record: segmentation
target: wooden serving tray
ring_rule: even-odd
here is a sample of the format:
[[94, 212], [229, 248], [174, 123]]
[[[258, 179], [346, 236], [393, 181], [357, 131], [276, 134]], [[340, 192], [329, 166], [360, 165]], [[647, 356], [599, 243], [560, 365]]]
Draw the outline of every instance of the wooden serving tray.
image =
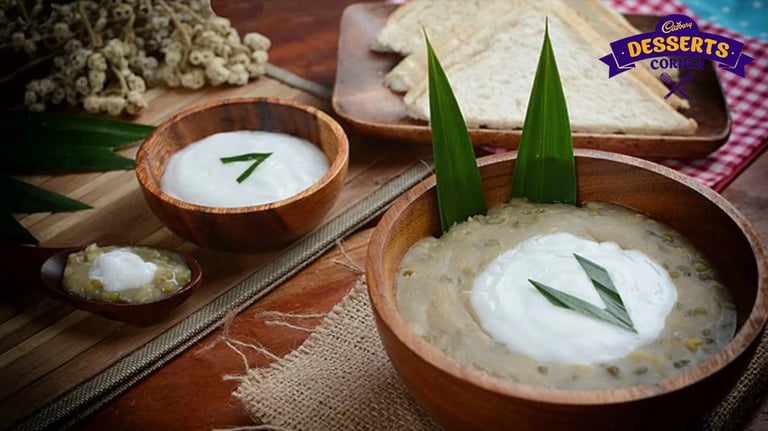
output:
[[[396, 54], [382, 54], [371, 51], [369, 47], [390, 14], [398, 6], [384, 3], [357, 3], [346, 8], [340, 22], [337, 72], [332, 101], [334, 111], [354, 130], [364, 134], [424, 144], [431, 143], [431, 136], [427, 123], [408, 118], [401, 96], [391, 91], [383, 85], [383, 76], [403, 58]], [[685, 114], [697, 121], [699, 126], [694, 136], [608, 134], [594, 133], [573, 133], [575, 147], [598, 149], [642, 157], [662, 157], [695, 158], [707, 155], [725, 143], [730, 133], [731, 123], [724, 96], [715, 70], [710, 62], [706, 62], [703, 71], [693, 70], [693, 79], [685, 84], [685, 92], [689, 95], [690, 107]], [[472, 128], [470, 133], [474, 146], [494, 146], [516, 149], [522, 130], [500, 130]], [[659, 16], [627, 15], [628, 20], [643, 32], [653, 30]]]

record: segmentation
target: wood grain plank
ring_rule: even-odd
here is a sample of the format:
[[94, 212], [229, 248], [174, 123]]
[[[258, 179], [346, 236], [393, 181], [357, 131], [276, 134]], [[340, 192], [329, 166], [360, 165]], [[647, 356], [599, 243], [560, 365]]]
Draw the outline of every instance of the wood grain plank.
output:
[[[4, 418], [8, 414], [17, 412], [6, 412], [7, 404], [6, 399], [22, 389], [32, 384], [40, 384], [40, 378], [68, 362], [98, 343], [108, 335], [118, 330], [121, 325], [80, 310], [75, 310], [45, 330], [35, 335], [32, 339], [41, 338], [45, 342], [36, 345], [28, 351], [23, 351], [22, 355], [12, 355], [16, 349], [10, 350], [5, 353], [13, 356], [8, 364], [2, 367], [4, 385], [0, 385], [0, 418]], [[21, 350], [26, 350], [22, 343]]]
[[11, 319], [33, 306], [46, 296], [39, 290], [30, 288], [8, 274], [0, 273], [0, 286], [2, 286], [2, 291], [3, 299], [0, 303], [0, 322], [5, 322]]
[[72, 311], [72, 307], [50, 298], [43, 298], [23, 312], [3, 322], [0, 324], [0, 353], [4, 353], [13, 347], [21, 343], [26, 339], [37, 333]]
[[[0, 368], [5, 368], [10, 364], [29, 354], [34, 350], [47, 343], [73, 326], [79, 323], [86, 318], [89, 314], [77, 311], [74, 311], [64, 316], [60, 319], [14, 346], [13, 350], [8, 350], [0, 355]], [[0, 389], [0, 398], [2, 398], [2, 392]]]

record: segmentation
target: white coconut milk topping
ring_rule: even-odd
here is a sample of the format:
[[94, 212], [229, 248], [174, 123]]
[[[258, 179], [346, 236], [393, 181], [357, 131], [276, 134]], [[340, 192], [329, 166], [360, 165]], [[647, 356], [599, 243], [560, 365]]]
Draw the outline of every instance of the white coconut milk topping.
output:
[[[471, 301], [483, 330], [496, 340], [504, 344], [511, 350], [525, 354], [537, 360], [566, 364], [597, 364], [623, 357], [637, 348], [655, 340], [663, 330], [666, 318], [677, 300], [677, 291], [665, 270], [643, 253], [635, 250], [624, 250], [612, 242], [599, 243], [567, 233], [556, 233], [529, 238], [498, 257], [475, 278], [471, 294]], [[607, 270], [615, 286], [620, 293], [637, 331], [634, 333], [597, 319], [553, 305], [530, 284], [531, 279], [580, 298], [601, 308], [605, 305], [586, 274], [574, 257], [574, 253], [593, 261]]]
[[120, 291], [143, 286], [151, 284], [155, 275], [157, 269], [157, 265], [151, 262], [146, 262], [139, 256], [126, 249], [116, 249], [100, 255], [95, 259], [89, 273], [89, 278], [97, 280], [101, 282], [104, 290], [109, 292]]
[[[288, 198], [308, 188], [322, 177], [329, 170], [329, 162], [324, 153], [310, 141], [286, 134], [260, 131], [233, 131], [214, 134], [189, 145], [171, 156], [161, 179], [161, 189], [170, 196], [195, 204], [213, 207], [240, 207], [264, 204]], [[223, 163], [219, 158], [237, 156], [250, 153], [272, 153], [241, 184], [235, 180], [254, 162], [250, 161]]]

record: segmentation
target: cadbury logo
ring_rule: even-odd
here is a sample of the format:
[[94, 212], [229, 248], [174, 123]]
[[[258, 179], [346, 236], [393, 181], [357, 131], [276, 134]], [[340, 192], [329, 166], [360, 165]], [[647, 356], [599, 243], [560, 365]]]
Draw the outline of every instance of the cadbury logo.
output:
[[664, 22], [661, 28], [662, 32], [666, 34], [679, 30], [685, 29], [689, 29], [693, 27], [693, 23], [691, 22], [684, 23], [680, 21], [674, 22], [676, 21], [669, 20]]
[[[612, 52], [599, 59], [609, 67], [609, 78], [634, 68], [637, 61], [658, 57], [664, 57], [664, 65], [674, 64], [667, 57], [682, 57], [685, 59], [673, 60], [675, 64], [693, 65], [694, 68], [701, 68], [703, 61], [697, 59], [712, 60], [719, 63], [719, 67], [744, 77], [744, 67], [754, 59], [743, 53], [743, 43], [717, 34], [700, 31], [696, 23], [689, 17], [685, 15], [673, 14], [660, 20], [654, 31], [635, 35], [615, 41], [610, 44]], [[652, 62], [652, 66], [662, 64], [662, 60]]]

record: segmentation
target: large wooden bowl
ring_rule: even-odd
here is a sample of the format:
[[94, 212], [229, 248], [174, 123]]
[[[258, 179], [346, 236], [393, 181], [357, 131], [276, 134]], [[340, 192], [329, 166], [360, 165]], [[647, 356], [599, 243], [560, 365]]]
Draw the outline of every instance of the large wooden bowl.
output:
[[[340, 125], [328, 115], [312, 107], [291, 101], [266, 98], [240, 98], [213, 102], [196, 106], [172, 116], [159, 125], [140, 146], [136, 158], [136, 174], [145, 198], [154, 214], [172, 231], [182, 237], [201, 246], [227, 251], [251, 252], [262, 251], [284, 245], [309, 232], [321, 222], [333, 205], [340, 192], [346, 177], [349, 157], [348, 139]], [[283, 200], [267, 204], [235, 208], [216, 208], [192, 204], [167, 195], [160, 189], [160, 181], [168, 160], [176, 151], [211, 134], [236, 130], [257, 130], [285, 133], [309, 140], [322, 149], [330, 163], [329, 171], [308, 189]]]
[[[768, 278], [766, 251], [748, 222], [721, 196], [684, 175], [652, 163], [631, 157], [595, 151], [576, 151], [580, 201], [608, 201], [640, 211], [681, 231], [708, 255], [719, 268], [725, 284], [729, 287], [737, 308], [738, 326], [734, 340], [709, 360], [678, 375], [653, 384], [608, 390], [561, 390], [518, 384], [462, 366], [422, 339], [409, 328], [396, 309], [394, 278], [401, 259], [410, 246], [422, 237], [440, 234], [434, 177], [425, 180], [400, 198], [384, 216], [374, 231], [367, 255], [366, 270], [369, 292], [377, 326], [385, 349], [403, 381], [417, 401], [445, 428], [451, 430], [624, 430], [695, 429], [702, 416], [724, 396], [744, 370], [757, 345], [760, 333], [766, 322]], [[515, 154], [509, 153], [480, 158], [486, 201], [492, 205], [508, 199]]]

